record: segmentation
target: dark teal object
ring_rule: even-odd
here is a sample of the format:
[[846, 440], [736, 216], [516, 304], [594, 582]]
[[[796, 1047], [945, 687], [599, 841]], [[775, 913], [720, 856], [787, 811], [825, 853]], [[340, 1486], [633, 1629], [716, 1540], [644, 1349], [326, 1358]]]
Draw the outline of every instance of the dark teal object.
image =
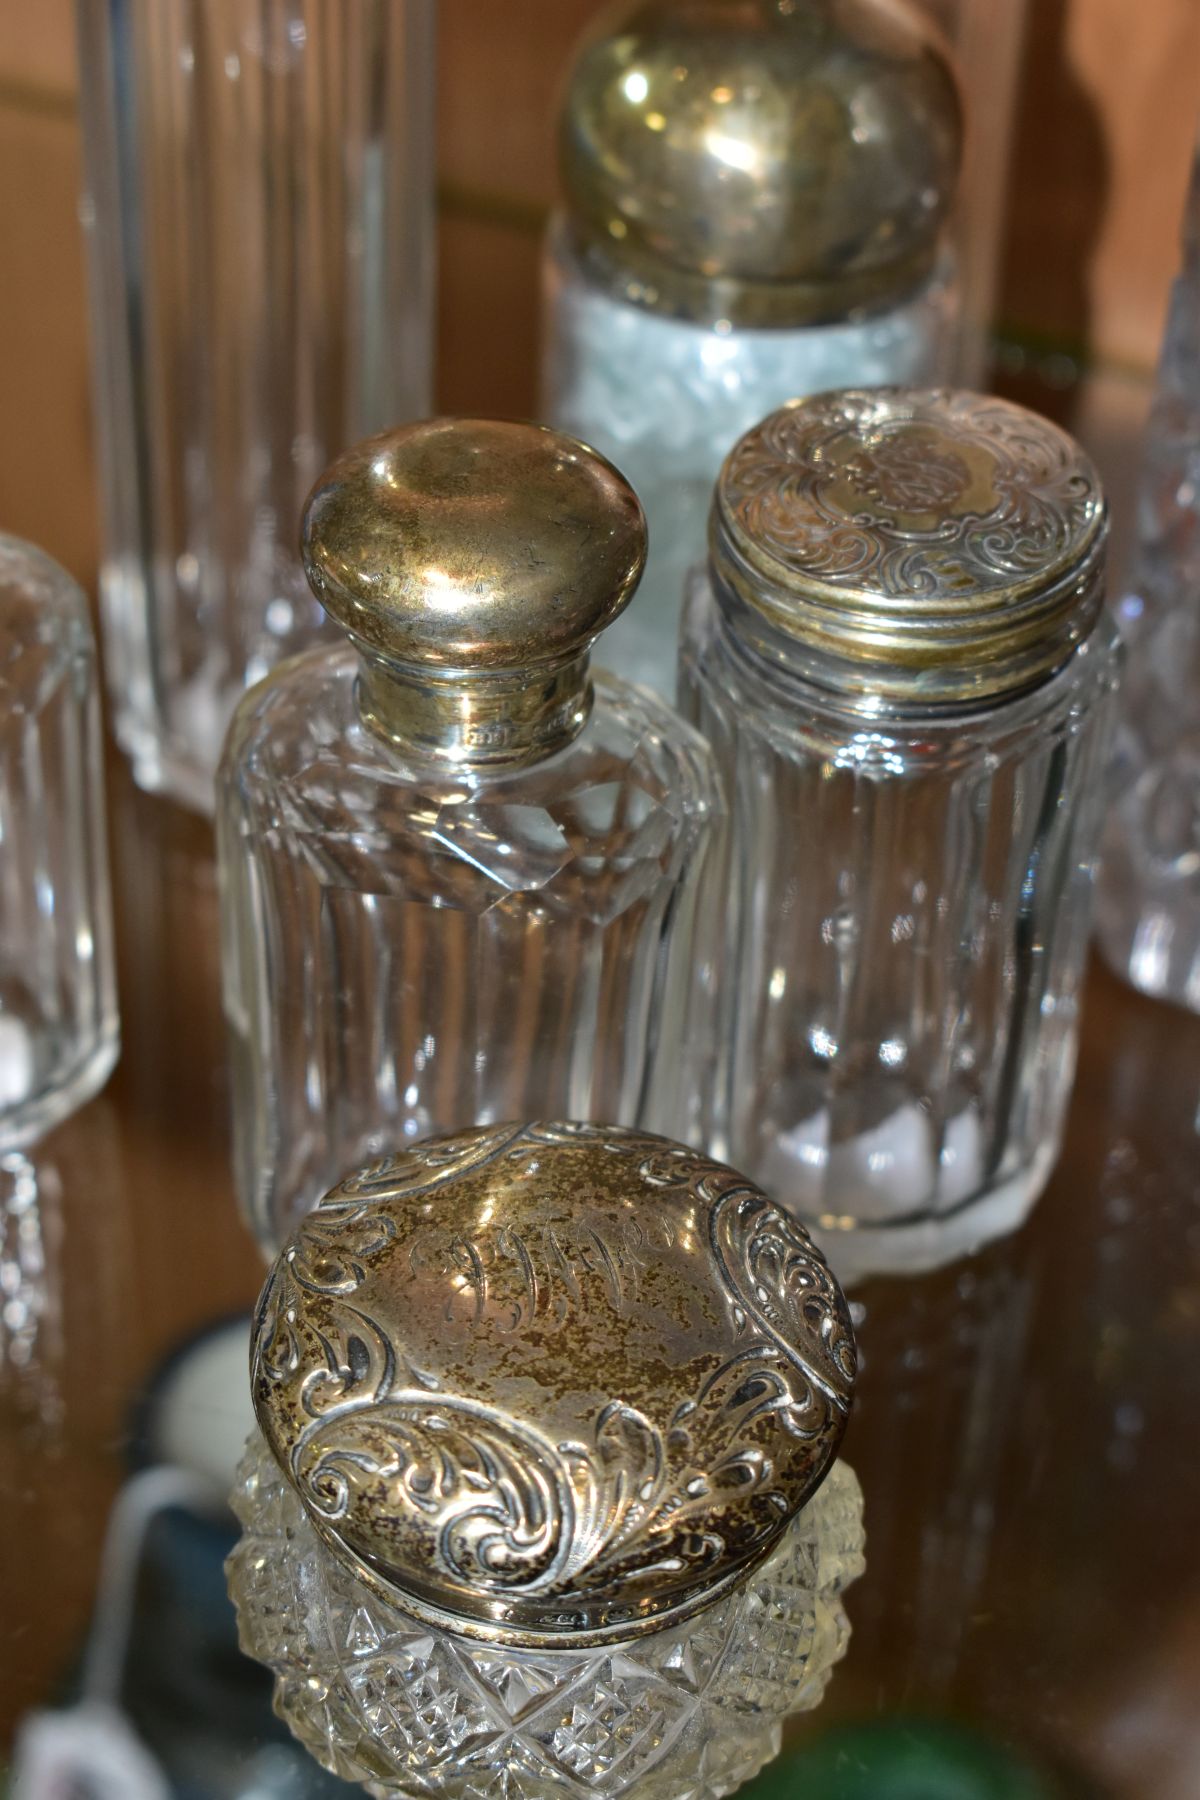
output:
[[884, 1721], [829, 1731], [805, 1749], [785, 1754], [739, 1791], [738, 1800], [1069, 1800], [1061, 1785], [979, 1734], [950, 1724], [915, 1721]]

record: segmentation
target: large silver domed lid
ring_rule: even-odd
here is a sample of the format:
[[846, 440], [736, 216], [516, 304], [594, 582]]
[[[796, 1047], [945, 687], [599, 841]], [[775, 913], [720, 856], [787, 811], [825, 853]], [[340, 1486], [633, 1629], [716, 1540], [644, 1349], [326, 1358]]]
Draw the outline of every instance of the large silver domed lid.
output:
[[419, 1145], [345, 1180], [304, 1222], [279, 1257], [259, 1303], [252, 1358], [254, 1408], [270, 1447], [333, 1550], [408, 1611], [477, 1635], [537, 1643], [627, 1637], [679, 1619], [717, 1597], [765, 1556], [822, 1480], [844, 1432], [856, 1363], [844, 1296], [811, 1242], [758, 1188], [724, 1166], [662, 1138], [612, 1127], [545, 1124], [480, 1128]]

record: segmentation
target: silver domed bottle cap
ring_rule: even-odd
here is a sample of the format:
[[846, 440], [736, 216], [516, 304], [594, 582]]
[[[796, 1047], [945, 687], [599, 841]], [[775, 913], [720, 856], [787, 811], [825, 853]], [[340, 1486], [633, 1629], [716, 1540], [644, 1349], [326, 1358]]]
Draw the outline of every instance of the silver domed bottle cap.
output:
[[596, 636], [625, 609], [640, 579], [646, 552], [645, 520], [633, 489], [608, 461], [577, 440], [543, 426], [517, 421], [444, 418], [411, 423], [353, 446], [330, 465], [306, 501], [301, 550], [309, 583], [331, 618], [346, 631], [364, 658], [359, 701], [368, 724], [394, 742], [461, 765], [514, 765], [537, 760], [564, 746], [584, 726], [592, 704], [587, 655]]
[[570, 221], [583, 253], [612, 275], [628, 297], [656, 310], [747, 326], [815, 324], [891, 307], [919, 287], [935, 266], [957, 183], [963, 136], [958, 88], [946, 46], [924, 16], [900, 0], [626, 0], [602, 16], [579, 50], [567, 89], [560, 125], [560, 159]]

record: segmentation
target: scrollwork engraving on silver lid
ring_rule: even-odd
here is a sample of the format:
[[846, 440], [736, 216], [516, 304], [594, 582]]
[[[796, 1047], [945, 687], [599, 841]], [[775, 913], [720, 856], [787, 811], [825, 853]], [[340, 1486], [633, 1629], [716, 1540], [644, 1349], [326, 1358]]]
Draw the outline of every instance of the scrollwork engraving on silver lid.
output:
[[[336, 1189], [337, 1195], [360, 1196], [366, 1199], [394, 1198], [423, 1193], [474, 1168], [485, 1166], [521, 1135], [521, 1126], [503, 1125], [445, 1138], [435, 1138], [413, 1146], [400, 1155], [388, 1156], [347, 1176]], [[323, 1212], [332, 1204], [328, 1196], [316, 1211]]]
[[1102, 529], [1105, 503], [1095, 470], [1067, 433], [1023, 409], [973, 394], [884, 390], [832, 394], [780, 409], [744, 437], [729, 455], [718, 484], [720, 506], [738, 537], [772, 558], [792, 579], [862, 590], [882, 601], [917, 602], [1008, 588], [1081, 558]]
[[742, 1177], [699, 1154], [631, 1130], [538, 1125], [489, 1129], [403, 1153], [345, 1182], [300, 1227], [271, 1274], [259, 1311], [253, 1365], [256, 1408], [268, 1439], [316, 1523], [381, 1579], [450, 1611], [510, 1613], [540, 1628], [566, 1616], [598, 1625], [673, 1608], [764, 1554], [832, 1459], [849, 1403], [855, 1360], [846, 1306], [820, 1255], [798, 1228]]

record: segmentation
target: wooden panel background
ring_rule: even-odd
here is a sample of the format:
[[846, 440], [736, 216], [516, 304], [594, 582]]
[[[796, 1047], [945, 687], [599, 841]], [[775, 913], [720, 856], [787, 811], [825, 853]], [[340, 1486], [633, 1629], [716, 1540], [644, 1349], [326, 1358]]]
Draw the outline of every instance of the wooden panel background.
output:
[[[1146, 372], [1152, 367], [1177, 254], [1179, 218], [1200, 98], [1200, 0], [1031, 0], [1001, 264], [998, 325], [1015, 343], [1033, 346], [1033, 399], [1040, 371], [1069, 383], [1083, 357], [1104, 369]], [[535, 403], [537, 228], [554, 190], [551, 121], [557, 87], [572, 43], [599, 0], [439, 0], [438, 147], [441, 202], [438, 401], [446, 410], [529, 412]], [[95, 573], [96, 535], [88, 414], [86, 326], [77, 215], [79, 151], [71, 0], [0, 6], [0, 235], [6, 262], [0, 305], [0, 525], [40, 540], [86, 580]]]

